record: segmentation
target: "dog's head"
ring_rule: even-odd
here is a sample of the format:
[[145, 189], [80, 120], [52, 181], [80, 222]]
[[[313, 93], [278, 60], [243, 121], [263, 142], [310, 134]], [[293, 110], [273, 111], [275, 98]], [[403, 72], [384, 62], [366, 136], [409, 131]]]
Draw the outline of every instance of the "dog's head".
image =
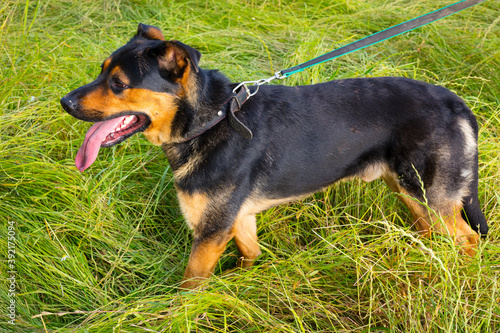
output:
[[136, 34], [127, 44], [117, 50], [103, 62], [101, 72], [96, 80], [69, 93], [61, 99], [61, 104], [65, 111], [78, 119], [95, 123], [88, 131], [75, 161], [79, 170], [83, 171], [94, 162], [101, 147], [110, 147], [141, 131], [151, 143], [158, 145], [175, 140], [173, 128], [180, 102], [196, 105], [198, 65], [201, 55], [197, 50], [177, 41], [165, 41], [161, 30], [155, 27], [140, 24]]

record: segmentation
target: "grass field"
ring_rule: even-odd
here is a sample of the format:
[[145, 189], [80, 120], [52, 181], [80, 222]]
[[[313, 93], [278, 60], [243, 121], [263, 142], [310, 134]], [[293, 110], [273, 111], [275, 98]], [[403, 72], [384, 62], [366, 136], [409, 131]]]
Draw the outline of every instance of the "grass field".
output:
[[[500, 332], [500, 86], [500, 2], [491, 0], [428, 26], [295, 75], [282, 82], [288, 85], [310, 84], [339, 78], [377, 76], [405, 76], [448, 87], [466, 100], [479, 119], [479, 195], [491, 232], [481, 244], [476, 259], [463, 258], [448, 237], [437, 235], [430, 239], [420, 239], [411, 227], [411, 215], [381, 181], [366, 184], [357, 180], [341, 183], [304, 201], [268, 210], [259, 216], [258, 229], [263, 254], [252, 269], [223, 275], [238, 259], [237, 247], [231, 242], [211, 278], [200, 292], [179, 292], [177, 288], [189, 255], [191, 236], [177, 204], [171, 171], [161, 149], [152, 145], [140, 134], [111, 149], [104, 149], [90, 169], [80, 174], [73, 161], [89, 124], [74, 119], [60, 109], [59, 99], [69, 91], [96, 78], [101, 62], [135, 33], [139, 22], [161, 27], [167, 39], [180, 40], [202, 51], [201, 67], [219, 69], [234, 81], [265, 78], [276, 72], [393, 25], [451, 3], [443, 0], [303, 1], [272, 0], [224, 1], [118, 1], [63, 0], [19, 1], [4, 0], [0, 5], [0, 160], [0, 331], [31, 332], [378, 332]], [[15, 325], [10, 323], [8, 306], [15, 300]], [[8, 292], [15, 281], [15, 298]]]

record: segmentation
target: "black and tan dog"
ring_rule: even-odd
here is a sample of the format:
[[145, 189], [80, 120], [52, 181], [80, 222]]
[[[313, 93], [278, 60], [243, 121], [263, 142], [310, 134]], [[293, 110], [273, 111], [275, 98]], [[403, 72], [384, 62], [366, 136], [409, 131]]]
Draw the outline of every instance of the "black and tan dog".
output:
[[135, 36], [124, 46], [115, 51], [102, 65], [102, 71], [96, 80], [69, 93], [61, 101], [64, 110], [76, 118], [94, 123], [77, 155], [76, 165], [83, 172], [96, 158], [100, 147], [110, 147], [141, 131], [151, 143], [162, 146], [173, 170], [180, 206], [187, 222], [194, 233], [194, 240], [182, 287], [190, 288], [209, 276], [228, 242], [234, 238], [242, 257], [242, 267], [250, 266], [260, 253], [256, 231], [256, 214], [271, 207], [307, 196], [341, 179], [357, 176], [368, 182], [381, 177], [409, 208], [418, 229], [427, 235], [433, 230], [451, 235], [464, 251], [471, 256], [475, 254], [480, 233], [486, 235], [488, 228], [478, 200], [477, 122], [474, 116], [462, 100], [447, 89], [404, 78], [369, 78], [340, 80], [308, 86], [288, 87], [275, 85], [261, 86], [257, 94], [246, 101], [236, 115], [253, 133], [253, 139], [243, 138], [226, 119], [213, 122], [221, 110], [227, 112], [234, 84], [216, 70], [203, 70], [198, 67], [200, 52], [177, 41], [166, 41], [158, 28], [141, 24]]

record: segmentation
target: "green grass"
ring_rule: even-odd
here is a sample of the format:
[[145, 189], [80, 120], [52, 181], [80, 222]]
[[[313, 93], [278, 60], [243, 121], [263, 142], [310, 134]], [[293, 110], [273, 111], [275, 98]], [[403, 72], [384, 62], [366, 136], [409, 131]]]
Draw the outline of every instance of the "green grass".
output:
[[100, 63], [133, 35], [139, 22], [161, 27], [166, 37], [182, 41], [202, 51], [202, 67], [219, 69], [234, 81], [267, 78], [279, 69], [287, 68], [344, 44], [451, 3], [443, 0], [353, 1], [218, 1], [24, 1], [2, 1], [0, 7], [0, 274], [7, 278], [8, 221], [15, 222], [16, 259], [16, 326], [7, 323], [8, 285], [5, 277], [0, 285], [0, 331], [73, 332], [171, 332], [500, 332], [500, 163], [499, 159], [500, 141], [500, 53], [499, 2], [491, 0], [433, 24], [292, 76], [283, 82], [288, 85], [309, 84], [338, 78], [376, 76], [406, 76], [445, 86], [463, 96], [479, 119], [480, 199], [490, 226], [490, 235], [480, 245], [479, 255], [470, 261], [459, 254], [449, 238], [436, 235], [431, 239], [420, 239], [412, 229], [409, 213], [380, 181], [366, 184], [356, 180], [339, 184], [300, 203], [277, 207], [259, 215], [259, 233], [263, 254], [249, 271], [221, 274], [236, 263], [237, 249], [232, 242], [216, 267], [215, 276], [208, 281], [201, 292], [178, 292], [177, 288], [190, 252], [191, 237], [180, 213], [170, 171], [164, 154], [140, 134], [111, 149], [103, 150], [93, 166], [81, 175], [74, 165], [75, 154], [89, 125], [71, 117], [60, 108], [59, 99], [71, 90], [92, 80], [98, 73]]

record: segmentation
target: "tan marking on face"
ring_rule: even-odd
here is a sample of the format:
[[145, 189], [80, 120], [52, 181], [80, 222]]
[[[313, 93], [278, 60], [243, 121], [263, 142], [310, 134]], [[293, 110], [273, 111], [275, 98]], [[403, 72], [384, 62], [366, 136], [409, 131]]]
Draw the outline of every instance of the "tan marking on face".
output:
[[105, 72], [108, 68], [112, 60], [112, 58], [110, 57], [108, 58], [103, 62], [102, 67], [102, 72]]
[[198, 87], [195, 75], [191, 75], [193, 70], [191, 70], [192, 66], [188, 60], [189, 65], [186, 68], [183, 76], [180, 81], [180, 83], [182, 88], [180, 92], [179, 91], [179, 96], [186, 97], [188, 101], [192, 106], [196, 107], [198, 103], [199, 99]]
[[130, 85], [130, 81], [128, 76], [125, 74], [120, 66], [115, 66], [112, 70], [110, 74], [111, 77], [117, 78], [123, 83], [127, 85]]
[[207, 194], [203, 193], [194, 193], [190, 194], [181, 190], [177, 189], [177, 193], [180, 207], [188, 225], [194, 231], [202, 220], [203, 215], [209, 206], [210, 200]]
[[186, 55], [184, 51], [180, 51], [175, 44], [167, 49], [165, 56], [158, 58], [160, 68], [164, 68], [175, 71], [183, 71], [182, 77], [178, 78], [177, 81], [181, 86], [178, 92], [179, 97], [184, 98], [193, 106], [196, 107], [198, 102], [198, 86], [196, 80], [196, 76], [192, 69], [193, 65]]
[[170, 142], [174, 139], [171, 135], [172, 131], [172, 124], [178, 109], [176, 102], [177, 98], [176, 96], [164, 93], [153, 93], [154, 95], [158, 94], [162, 97], [158, 99], [159, 108], [152, 108], [154, 111], [149, 114], [151, 119], [151, 125], [143, 132], [148, 141], [155, 145], [162, 145], [163, 143]]
[[84, 96], [81, 100], [80, 104], [83, 110], [99, 110], [102, 114], [103, 119], [127, 111], [141, 112], [148, 115], [151, 120], [151, 125], [143, 132], [146, 137], [152, 144], [157, 145], [171, 141], [172, 123], [177, 111], [176, 96], [171, 94], [149, 91], [151, 90], [135, 88], [125, 89], [119, 94], [113, 93], [108, 87], [106, 82], [93, 91]]

